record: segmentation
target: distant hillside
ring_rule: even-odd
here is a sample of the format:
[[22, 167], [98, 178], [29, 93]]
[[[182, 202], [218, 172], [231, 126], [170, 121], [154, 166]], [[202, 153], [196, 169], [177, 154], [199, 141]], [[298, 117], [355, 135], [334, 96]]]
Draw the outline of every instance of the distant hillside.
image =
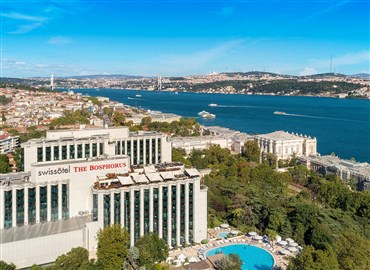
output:
[[137, 75], [139, 76], [133, 75], [114, 74], [105, 75], [101, 74], [97, 74], [95, 75], [89, 75], [71, 76], [62, 77], [65, 78], [84, 79], [98, 79], [107, 78], [124, 79], [133, 79], [148, 78], [143, 76]]
[[358, 74], [350, 75], [353, 77], [370, 78], [370, 74], [366, 73], [359, 73]]

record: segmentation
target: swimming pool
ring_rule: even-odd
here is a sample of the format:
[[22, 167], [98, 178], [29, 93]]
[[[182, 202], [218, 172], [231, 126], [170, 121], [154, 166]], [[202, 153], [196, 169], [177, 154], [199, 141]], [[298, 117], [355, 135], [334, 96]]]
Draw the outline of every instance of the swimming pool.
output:
[[206, 256], [211, 256], [221, 252], [227, 255], [231, 254], [235, 254], [239, 255], [242, 262], [242, 270], [271, 270], [274, 264], [274, 259], [272, 255], [268, 252], [258, 247], [244, 244], [232, 244], [234, 245], [229, 245], [221, 247], [217, 247], [206, 252]]
[[228, 236], [229, 232], [222, 232], [218, 234], [218, 236], [226, 239]]

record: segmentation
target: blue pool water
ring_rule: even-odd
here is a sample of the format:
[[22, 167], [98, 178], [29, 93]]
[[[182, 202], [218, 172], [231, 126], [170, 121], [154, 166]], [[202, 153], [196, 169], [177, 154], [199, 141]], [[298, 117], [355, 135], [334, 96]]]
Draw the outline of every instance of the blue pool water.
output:
[[255, 246], [252, 246], [244, 244], [236, 244], [234, 245], [230, 245], [213, 249], [206, 252], [206, 256], [211, 256], [223, 251], [224, 255], [235, 254], [239, 255], [243, 263], [242, 270], [271, 270], [274, 264], [274, 260], [271, 254], [264, 250]]
[[229, 233], [227, 232], [222, 232], [217, 235], [223, 238], [227, 238], [227, 237]]

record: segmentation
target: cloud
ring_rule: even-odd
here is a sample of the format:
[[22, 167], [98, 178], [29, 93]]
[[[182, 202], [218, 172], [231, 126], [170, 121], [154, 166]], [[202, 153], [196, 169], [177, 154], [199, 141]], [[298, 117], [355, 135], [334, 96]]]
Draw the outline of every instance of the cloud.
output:
[[24, 34], [29, 32], [33, 30], [42, 26], [43, 26], [43, 23], [39, 22], [35, 22], [37, 23], [34, 23], [26, 25], [20, 25], [17, 30], [10, 32], [7, 33], [11, 34]]
[[57, 36], [50, 38], [47, 42], [48, 44], [55, 45], [61, 45], [61, 46], [72, 43], [72, 40], [70, 38], [61, 36]]
[[301, 71], [300, 71], [299, 75], [302, 76], [304, 76], [316, 74], [318, 73], [316, 69], [310, 67], [306, 67]]
[[326, 8], [319, 11], [310, 15], [303, 20], [305, 21], [309, 21], [319, 16], [323, 15], [327, 13], [329, 13], [333, 10], [342, 6], [350, 2], [348, 1], [350, 0], [343, 0], [339, 2]]
[[36, 22], [44, 22], [48, 20], [48, 18], [39, 16], [34, 16], [18, 13], [13, 12], [9, 13], [1, 13], [0, 15], [1, 17], [13, 19], [18, 20], [22, 20]]
[[[357, 64], [370, 61], [370, 51], [368, 50], [363, 50], [365, 51], [352, 52], [344, 55], [338, 56], [333, 58], [332, 61], [333, 66], [343, 66]], [[327, 60], [321, 60], [313, 61], [314, 65], [318, 67], [329, 67], [330, 63], [330, 59], [325, 59]]]
[[235, 48], [242, 44], [245, 40], [241, 40], [232, 40], [221, 44], [215, 47], [200, 51], [196, 51], [191, 53], [185, 54], [173, 54], [161, 55], [159, 61], [167, 65], [172, 65], [175, 67], [180, 67], [183, 69], [192, 70], [190, 69], [196, 68], [203, 67], [217, 58], [222, 57], [230, 51]]

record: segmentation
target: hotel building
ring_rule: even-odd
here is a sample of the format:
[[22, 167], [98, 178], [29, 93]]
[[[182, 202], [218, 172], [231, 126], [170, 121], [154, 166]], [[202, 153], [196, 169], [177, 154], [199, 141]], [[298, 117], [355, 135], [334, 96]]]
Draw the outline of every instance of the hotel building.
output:
[[93, 252], [97, 248], [96, 235], [99, 229], [111, 224], [121, 223], [130, 232], [130, 244], [133, 245], [138, 238], [149, 232], [155, 232], [171, 246], [180, 245], [186, 243], [199, 242], [207, 237], [207, 188], [200, 185], [200, 173], [194, 169], [185, 169], [182, 164], [171, 163], [171, 144], [165, 135], [154, 132], [129, 133], [126, 127], [115, 128], [57, 131], [47, 131], [46, 138], [31, 140], [21, 145], [24, 151], [24, 172], [0, 175], [0, 260], [15, 263], [18, 268], [27, 267], [33, 264], [43, 264], [53, 262], [58, 256], [67, 252], [74, 247], [81, 246]]

